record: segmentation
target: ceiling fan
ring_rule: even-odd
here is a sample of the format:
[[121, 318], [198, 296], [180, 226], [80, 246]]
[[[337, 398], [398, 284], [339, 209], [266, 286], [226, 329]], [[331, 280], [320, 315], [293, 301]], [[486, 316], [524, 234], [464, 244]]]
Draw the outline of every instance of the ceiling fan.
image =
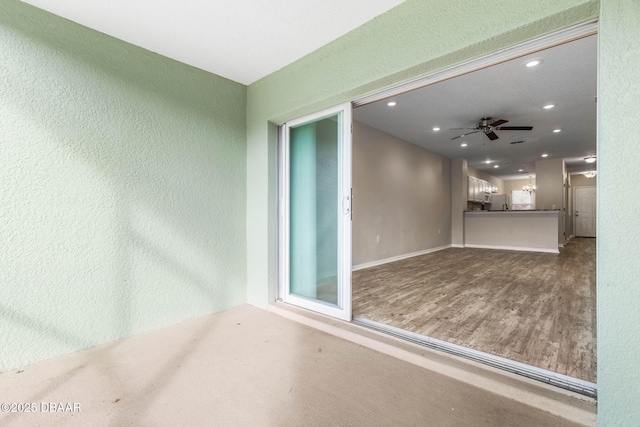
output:
[[450, 139], [456, 139], [473, 133], [482, 132], [491, 140], [495, 140], [499, 138], [495, 131], [504, 130], [518, 130], [529, 131], [534, 128], [531, 126], [502, 126], [503, 124], [508, 123], [508, 120], [500, 119], [493, 121], [491, 117], [484, 117], [477, 122], [475, 128], [452, 128], [449, 130], [472, 130], [472, 131], [455, 137]]

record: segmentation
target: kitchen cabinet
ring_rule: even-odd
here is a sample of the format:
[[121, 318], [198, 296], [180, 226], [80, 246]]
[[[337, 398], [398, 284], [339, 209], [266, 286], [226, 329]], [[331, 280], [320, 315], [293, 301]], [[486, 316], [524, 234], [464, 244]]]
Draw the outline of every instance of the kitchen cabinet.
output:
[[478, 195], [478, 189], [477, 178], [470, 176], [468, 176], [468, 201], [474, 202], [477, 201]]
[[486, 194], [490, 194], [493, 190], [493, 184], [481, 179], [472, 176], [468, 176], [468, 196], [467, 200], [474, 202], [482, 202], [480, 203], [488, 202]]

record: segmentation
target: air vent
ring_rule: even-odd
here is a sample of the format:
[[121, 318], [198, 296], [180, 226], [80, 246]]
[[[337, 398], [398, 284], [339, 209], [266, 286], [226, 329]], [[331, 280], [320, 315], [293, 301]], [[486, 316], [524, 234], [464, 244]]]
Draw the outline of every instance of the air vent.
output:
[[526, 142], [523, 140], [519, 140], [521, 141], [515, 141], [509, 143], [511, 144], [520, 144]]

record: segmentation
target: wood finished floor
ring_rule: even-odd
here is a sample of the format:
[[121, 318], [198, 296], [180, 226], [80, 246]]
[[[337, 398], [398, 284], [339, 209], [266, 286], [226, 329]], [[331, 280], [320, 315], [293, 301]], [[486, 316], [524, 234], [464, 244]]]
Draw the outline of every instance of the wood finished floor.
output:
[[592, 382], [596, 382], [596, 335], [595, 238], [574, 238], [556, 254], [464, 248], [451, 248], [428, 254], [353, 272], [353, 315], [514, 360]]

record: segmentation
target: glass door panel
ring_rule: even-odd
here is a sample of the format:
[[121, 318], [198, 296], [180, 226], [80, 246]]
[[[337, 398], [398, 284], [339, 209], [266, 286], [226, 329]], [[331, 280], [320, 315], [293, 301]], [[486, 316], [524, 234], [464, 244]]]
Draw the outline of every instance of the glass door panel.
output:
[[351, 320], [351, 151], [351, 128], [350, 105], [344, 105], [284, 124], [284, 139], [283, 156], [284, 172], [283, 235], [280, 240], [284, 250], [281, 271], [283, 279], [283, 301], [346, 320]]

